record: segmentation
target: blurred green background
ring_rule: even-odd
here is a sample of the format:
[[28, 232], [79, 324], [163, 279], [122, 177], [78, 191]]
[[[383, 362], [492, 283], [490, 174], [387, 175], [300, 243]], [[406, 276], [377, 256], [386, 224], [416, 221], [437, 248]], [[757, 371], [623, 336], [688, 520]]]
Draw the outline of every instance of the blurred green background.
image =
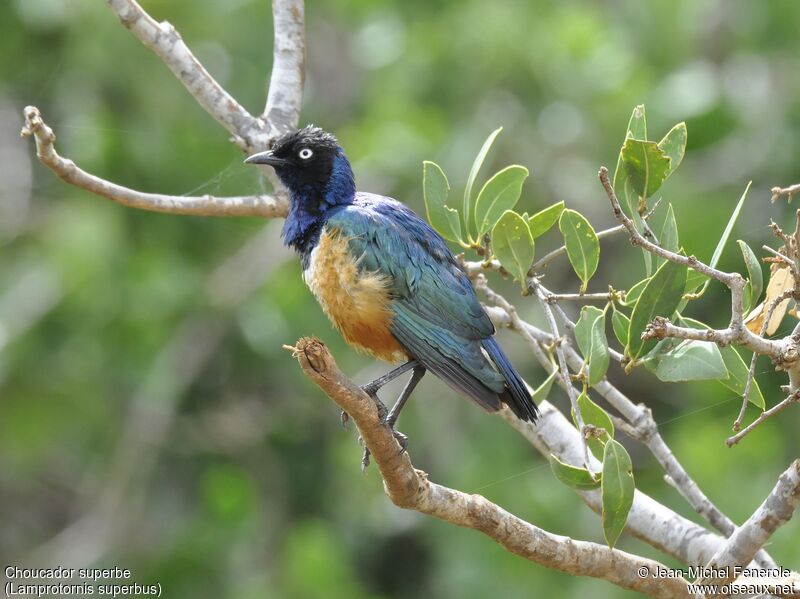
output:
[[[556, 573], [516, 558], [483, 536], [392, 507], [373, 468], [361, 475], [355, 432], [340, 429], [338, 411], [305, 377], [281, 345], [311, 333], [328, 342], [343, 369], [363, 383], [387, 369], [345, 347], [301, 282], [299, 260], [279, 244], [279, 222], [181, 217], [132, 211], [67, 186], [36, 162], [32, 142], [18, 139], [23, 106], [36, 104], [57, 133], [59, 151], [93, 173], [139, 189], [174, 194], [248, 194], [269, 187], [152, 53], [135, 39], [100, 0], [9, 0], [0, 27], [0, 564], [123, 566], [141, 583], [161, 581], [166, 598], [278, 598], [535, 597], [633, 597], [606, 583]], [[595, 174], [602, 163], [613, 168], [632, 106], [646, 103], [650, 138], [659, 139], [676, 121], [687, 120], [690, 140], [684, 164], [662, 190], [674, 205], [685, 250], [707, 259], [748, 179], [755, 182], [735, 235], [756, 247], [769, 242], [768, 219], [791, 226], [791, 208], [769, 204], [769, 187], [800, 182], [800, 98], [799, 3], [696, 0], [575, 2], [311, 0], [307, 6], [308, 74], [302, 123], [313, 122], [335, 132], [351, 156], [360, 189], [393, 195], [421, 211], [421, 161], [439, 161], [459, 194], [471, 161], [489, 130], [506, 127], [488, 162], [494, 170], [514, 161], [532, 169], [519, 208], [530, 212], [560, 200], [588, 215], [598, 229], [614, 224]], [[552, 532], [602, 542], [600, 521], [570, 490], [553, 479], [546, 461], [504, 423], [454, 395], [437, 381], [425, 379], [400, 421], [416, 465], [438, 482], [479, 493]], [[733, 393], [714, 383], [665, 385], [646, 373], [625, 374], [610, 374], [634, 400], [651, 405], [666, 439], [706, 493], [737, 523], [752, 513], [798, 450], [798, 412], [789, 410], [731, 450], [722, 445], [740, 405]], [[215, 77], [253, 113], [262, 108], [271, 59], [271, 13], [267, 0], [205, 1], [157, 0], [142, 2], [157, 20], [170, 20]], [[601, 266], [589, 290], [622, 287], [642, 278], [642, 258], [621, 237], [603, 242]], [[625, 442], [634, 458], [638, 487], [696, 521], [643, 446]], [[768, 548], [782, 565], [800, 568], [797, 518], [776, 535]], [[715, 287], [687, 313], [721, 327], [729, 316], [727, 295]], [[519, 339], [504, 331], [500, 339], [531, 384], [544, 378]], [[574, 293], [579, 284], [563, 258], [549, 267], [549, 288]], [[778, 377], [766, 361], [757, 369], [768, 405], [781, 399]], [[493, 278], [526, 318], [542, 322], [535, 303]], [[659, 558], [659, 554], [623, 534], [621, 548]], [[733, 242], [723, 256], [723, 268], [744, 269]], [[556, 231], [537, 243], [539, 255], [559, 242]], [[565, 396], [555, 391], [550, 399], [564, 408]]]

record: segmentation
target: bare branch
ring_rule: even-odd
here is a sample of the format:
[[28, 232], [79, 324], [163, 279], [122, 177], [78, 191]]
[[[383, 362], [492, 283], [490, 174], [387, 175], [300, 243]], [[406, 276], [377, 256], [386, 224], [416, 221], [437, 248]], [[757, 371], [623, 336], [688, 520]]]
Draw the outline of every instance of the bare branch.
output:
[[589, 456], [588, 443], [584, 433], [585, 425], [578, 402], [578, 394], [571, 382], [564, 349], [564, 340], [560, 337], [556, 320], [551, 306], [548, 302], [545, 294], [534, 276], [529, 283], [544, 309], [545, 316], [554, 338], [555, 351], [561, 379], [568, 394], [573, 415], [581, 435], [581, 440], [584, 456], [584, 463], [589, 472], [593, 471], [592, 462]]
[[795, 460], [779, 478], [774, 488], [752, 516], [731, 535], [724, 546], [710, 561], [708, 566], [728, 573], [728, 577], [714, 580], [720, 584], [724, 584], [733, 580], [736, 567], [743, 567], [749, 564], [755, 554], [781, 526], [787, 523], [800, 503], [800, 460]]
[[605, 302], [614, 301], [619, 298], [617, 292], [613, 291], [610, 291], [606, 293], [567, 293], [565, 294], [549, 293], [546, 298], [547, 302], [552, 304], [561, 301], [603, 301]]
[[593, 543], [555, 535], [533, 525], [506, 511], [478, 494], [468, 494], [431, 482], [424, 472], [414, 469], [408, 453], [402, 453], [393, 433], [382, 424], [376, 404], [369, 396], [342, 374], [326, 347], [318, 339], [299, 339], [293, 350], [304, 372], [343, 410], [354, 420], [381, 473], [387, 495], [399, 507], [415, 510], [454, 524], [482, 532], [511, 552], [539, 564], [568, 573], [604, 579], [621, 587], [638, 591], [652, 597], [674, 598], [689, 597], [685, 578], [662, 580], [652, 576], [640, 577], [640, 572], [656, 572], [660, 563]]
[[105, 180], [80, 169], [74, 162], [59, 155], [54, 146], [56, 137], [52, 129], [45, 123], [36, 107], [29, 106], [24, 109], [25, 124], [21, 132], [22, 137], [34, 136], [39, 160], [65, 182], [129, 207], [165, 213], [210, 216], [258, 216], [266, 218], [275, 218], [284, 217], [288, 210], [288, 201], [284, 193], [274, 196], [267, 195], [226, 197], [216, 197], [211, 195], [197, 196], [173, 196], [137, 191]]
[[792, 197], [800, 191], [800, 183], [783, 188], [777, 186], [772, 188], [771, 191], [772, 195], [771, 200], [772, 203], [775, 203], [778, 199], [784, 195], [788, 196], [788, 198], [791, 202]]
[[[555, 258], [566, 252], [566, 246], [562, 245], [544, 256], [534, 263], [529, 271], [529, 276], [540, 270]], [[597, 232], [597, 238], [602, 239], [623, 231], [625, 230], [624, 225], [617, 225], [617, 226]]]
[[736, 444], [745, 436], [766, 420], [780, 412], [791, 404], [800, 401], [800, 389], [798, 389], [773, 407], [760, 413], [757, 419], [736, 434], [730, 437], [726, 440], [726, 444], [729, 448]]
[[274, 40], [273, 63], [268, 95], [263, 117], [272, 129], [280, 135], [296, 127], [298, 122], [301, 108], [305, 73], [305, 50], [304, 5], [303, 0], [273, 0], [272, 4], [275, 35]]
[[266, 148], [271, 133], [264, 122], [254, 117], [244, 108], [215, 80], [193, 54], [174, 27], [166, 21], [159, 23], [154, 19], [134, 0], [106, 0], [107, 4], [117, 16], [122, 24], [159, 57], [203, 108], [218, 122], [235, 137], [236, 143], [246, 151], [260, 150]]
[[[748, 405], [752, 385], [755, 379], [755, 371], [758, 355], [755, 351], [752, 356], [742, 396], [742, 402], [739, 413], [732, 426], [734, 432], [739, 431], [743, 422]], [[792, 290], [788, 290], [772, 300], [768, 308], [758, 336], [764, 337], [777, 307], [785, 300], [790, 298], [794, 295]]]

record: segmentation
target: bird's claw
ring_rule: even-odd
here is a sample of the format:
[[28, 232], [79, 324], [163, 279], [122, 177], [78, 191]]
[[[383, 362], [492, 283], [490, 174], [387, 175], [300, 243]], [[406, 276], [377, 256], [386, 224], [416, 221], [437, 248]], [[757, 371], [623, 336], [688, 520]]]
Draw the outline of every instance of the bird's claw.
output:
[[361, 470], [364, 474], [369, 465], [371, 452], [368, 448], [365, 448], [363, 454], [361, 462]]
[[[394, 425], [389, 423], [385, 419], [380, 423], [388, 428], [389, 428], [400, 447], [399, 455], [404, 454], [407, 450], [409, 442], [408, 437], [404, 434], [394, 429]], [[361, 463], [362, 474], [369, 467], [371, 451], [364, 445], [363, 437], [359, 435], [358, 440], [358, 444], [364, 447]]]
[[368, 383], [362, 386], [361, 385], [361, 390], [371, 397], [377, 398], [377, 392], [380, 387], [374, 384], [375, 382], [374, 380], [372, 383]]
[[369, 383], [365, 385], [360, 387], [375, 403], [377, 407], [379, 415], [379, 417], [383, 422], [387, 417], [388, 409], [379, 398], [377, 394], [377, 389], [373, 388]]
[[392, 428], [392, 432], [395, 438], [399, 444], [401, 448], [399, 454], [400, 456], [407, 451], [409, 441], [407, 436], [400, 432]]

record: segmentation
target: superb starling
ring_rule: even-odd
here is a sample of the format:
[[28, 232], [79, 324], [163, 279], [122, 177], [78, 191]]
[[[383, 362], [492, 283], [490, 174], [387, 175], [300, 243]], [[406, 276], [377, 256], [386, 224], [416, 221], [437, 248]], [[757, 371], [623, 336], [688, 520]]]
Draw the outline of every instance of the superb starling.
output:
[[[352, 168], [336, 138], [318, 127], [308, 126], [278, 138], [271, 150], [249, 156], [246, 163], [271, 165], [290, 194], [290, 209], [282, 230], [284, 243], [298, 252], [302, 259], [303, 277], [328, 317], [350, 345], [375, 357], [393, 363], [405, 363], [363, 387], [375, 400], [378, 388], [411, 369], [411, 377], [391, 411], [385, 417], [385, 424], [393, 430], [398, 413], [427, 369], [487, 411], [497, 411], [504, 402], [521, 420], [534, 422], [539, 413], [523, 381], [493, 337], [495, 328], [480, 304], [470, 282], [441, 236], [408, 207], [392, 198], [356, 190]], [[405, 436], [395, 433], [405, 448]]]

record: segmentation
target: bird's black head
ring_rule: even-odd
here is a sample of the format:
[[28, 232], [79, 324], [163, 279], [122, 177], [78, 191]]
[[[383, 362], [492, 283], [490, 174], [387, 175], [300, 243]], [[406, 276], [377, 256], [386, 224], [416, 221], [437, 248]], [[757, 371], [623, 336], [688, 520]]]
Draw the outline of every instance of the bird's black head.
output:
[[316, 242], [316, 238], [329, 210], [336, 206], [352, 203], [356, 192], [352, 169], [337, 139], [332, 134], [312, 125], [284, 135], [275, 142], [271, 150], [253, 155], [246, 159], [246, 163], [271, 165], [291, 196], [291, 208], [283, 229], [285, 242], [303, 252]]
[[331, 206], [350, 202], [355, 192], [352, 170], [337, 139], [331, 134], [311, 124], [304, 128], [284, 135], [275, 142], [271, 150], [250, 156], [245, 162], [256, 164], [266, 164], [273, 167], [281, 181], [287, 188], [292, 196], [292, 200], [305, 203], [324, 201]]

